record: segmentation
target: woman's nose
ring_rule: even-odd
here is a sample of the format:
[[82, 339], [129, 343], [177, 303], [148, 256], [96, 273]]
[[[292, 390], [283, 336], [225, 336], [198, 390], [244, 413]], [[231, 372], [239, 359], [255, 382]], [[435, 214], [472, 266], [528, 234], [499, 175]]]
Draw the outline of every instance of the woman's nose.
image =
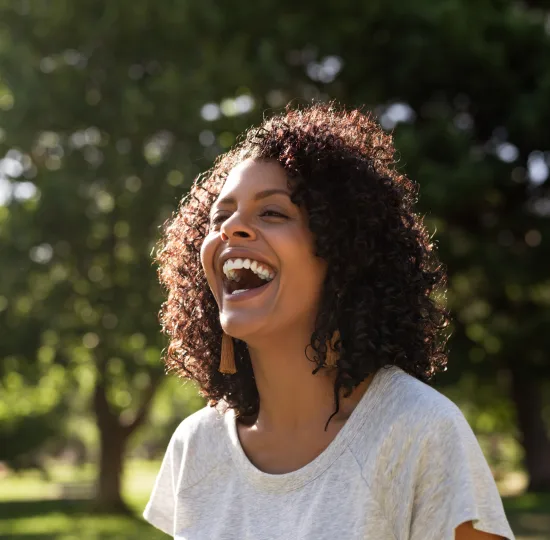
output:
[[246, 224], [244, 220], [237, 215], [234, 214], [223, 222], [221, 228], [221, 232], [222, 240], [226, 241], [231, 238], [253, 238], [255, 234], [252, 228]]

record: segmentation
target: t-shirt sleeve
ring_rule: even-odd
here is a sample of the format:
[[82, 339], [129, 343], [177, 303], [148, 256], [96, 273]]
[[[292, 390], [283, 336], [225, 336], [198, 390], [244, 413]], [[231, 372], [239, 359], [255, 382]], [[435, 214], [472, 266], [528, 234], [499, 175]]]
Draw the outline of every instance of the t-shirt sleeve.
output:
[[409, 540], [454, 540], [456, 527], [467, 521], [472, 521], [474, 529], [503, 537], [509, 540], [515, 539], [506, 517], [498, 490], [490, 469], [477, 440], [465, 417], [457, 407], [456, 412], [450, 413], [431, 425], [422, 446], [422, 450], [416, 466], [414, 493]]
[[180, 471], [182, 464], [182, 444], [178, 436], [178, 430], [176, 430], [171, 439], [166, 451], [149, 500], [145, 508], [143, 515], [144, 519], [160, 530], [171, 536], [174, 536], [174, 520]]

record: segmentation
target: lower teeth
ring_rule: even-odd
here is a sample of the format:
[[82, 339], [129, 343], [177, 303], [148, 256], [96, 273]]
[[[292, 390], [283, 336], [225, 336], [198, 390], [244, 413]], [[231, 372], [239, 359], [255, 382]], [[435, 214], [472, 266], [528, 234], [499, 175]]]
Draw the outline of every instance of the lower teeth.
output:
[[239, 289], [241, 290], [236, 290], [231, 293], [233, 295], [243, 292], [247, 291], [249, 289]]

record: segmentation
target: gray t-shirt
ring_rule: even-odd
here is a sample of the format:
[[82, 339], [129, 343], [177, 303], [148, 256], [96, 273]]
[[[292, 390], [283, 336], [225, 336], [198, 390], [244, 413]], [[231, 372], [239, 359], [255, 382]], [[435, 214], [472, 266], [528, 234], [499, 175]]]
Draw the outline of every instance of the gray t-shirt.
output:
[[441, 393], [395, 366], [380, 369], [349, 418], [326, 449], [312, 461], [298, 470], [282, 474], [268, 474], [256, 468], [247, 457], [239, 441], [233, 409], [222, 413], [216, 408], [205, 407], [184, 420], [172, 436], [143, 517], [156, 527], [179, 540], [453, 540], [455, 527], [472, 519], [474, 528], [514, 540], [495, 482], [475, 436], [459, 408]]

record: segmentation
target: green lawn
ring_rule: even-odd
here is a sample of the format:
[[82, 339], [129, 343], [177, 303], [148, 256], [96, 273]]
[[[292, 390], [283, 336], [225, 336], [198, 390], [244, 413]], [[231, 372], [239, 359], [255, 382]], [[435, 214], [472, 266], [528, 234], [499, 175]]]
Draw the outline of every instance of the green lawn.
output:
[[[18, 476], [12, 475], [0, 477], [0, 540], [166, 540], [170, 538], [142, 521], [141, 514], [149, 495], [160, 464], [156, 462], [130, 461], [128, 465], [123, 488], [125, 499], [135, 513], [135, 517], [122, 517], [107, 515], [90, 515], [87, 510], [88, 502], [82, 498], [93, 480], [94, 470], [91, 465], [81, 469], [60, 465], [51, 467], [52, 482], [44, 482], [37, 473], [28, 472]], [[504, 504], [510, 522], [518, 540], [550, 540], [550, 495], [527, 495], [504, 498]], [[74, 500], [59, 498], [68, 492], [82, 497]], [[82, 494], [74, 488], [82, 488]]]
[[50, 468], [53, 482], [48, 483], [43, 481], [38, 473], [32, 472], [25, 473], [20, 476], [11, 475], [0, 479], [0, 540], [7, 540], [142, 540], [168, 540], [168, 536], [149, 525], [140, 517], [149, 496], [160, 462], [152, 462], [130, 461], [128, 465], [123, 484], [123, 491], [125, 500], [135, 513], [135, 517], [123, 517], [107, 515], [92, 515], [88, 512], [89, 502], [84, 499], [59, 499], [65, 492], [72, 492], [73, 496], [84, 495], [91, 485], [94, 475], [94, 469], [91, 465], [80, 469], [59, 465]]

